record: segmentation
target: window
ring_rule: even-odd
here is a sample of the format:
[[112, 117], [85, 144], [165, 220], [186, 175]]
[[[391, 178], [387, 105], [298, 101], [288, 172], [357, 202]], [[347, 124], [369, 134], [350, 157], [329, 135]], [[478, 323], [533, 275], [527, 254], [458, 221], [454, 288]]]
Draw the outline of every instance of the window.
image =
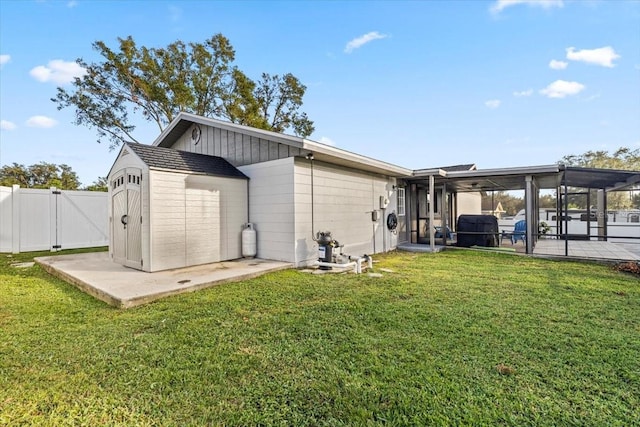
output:
[[398, 216], [405, 216], [405, 188], [397, 188], [397, 210]]

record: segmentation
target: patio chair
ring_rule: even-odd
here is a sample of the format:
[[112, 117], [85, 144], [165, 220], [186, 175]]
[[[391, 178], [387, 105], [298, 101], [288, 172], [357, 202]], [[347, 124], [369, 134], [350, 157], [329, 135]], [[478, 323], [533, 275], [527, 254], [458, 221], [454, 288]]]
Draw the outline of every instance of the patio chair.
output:
[[523, 243], [526, 244], [526, 222], [525, 220], [521, 220], [515, 223], [513, 234], [512, 232], [511, 235], [511, 240], [512, 244], [515, 244], [518, 240], [522, 240]]
[[[440, 226], [434, 226], [435, 229], [434, 238], [438, 238], [439, 239], [443, 238], [442, 227]], [[450, 230], [449, 227], [446, 228], [447, 232], [447, 239], [452, 240], [453, 240], [453, 234], [451, 230]]]

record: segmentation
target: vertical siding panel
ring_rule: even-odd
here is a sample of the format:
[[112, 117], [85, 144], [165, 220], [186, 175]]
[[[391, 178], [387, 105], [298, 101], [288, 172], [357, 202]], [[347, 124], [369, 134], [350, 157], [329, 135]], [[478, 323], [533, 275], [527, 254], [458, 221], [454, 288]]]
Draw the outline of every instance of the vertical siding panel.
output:
[[235, 165], [241, 165], [243, 160], [243, 155], [242, 157], [243, 149], [243, 135], [239, 133], [235, 133], [235, 161], [236, 161]]
[[260, 160], [260, 139], [256, 137], [251, 137], [251, 163], [258, 163]]
[[284, 158], [289, 157], [289, 155], [288, 146], [284, 144], [278, 144], [278, 157], [280, 158]]
[[220, 157], [222, 157], [226, 159], [228, 159], [228, 131], [224, 130], [221, 130], [220, 149]]
[[211, 155], [213, 154], [213, 135], [215, 130], [216, 129], [209, 126], [206, 126], [204, 132], [205, 144], [203, 148], [203, 152], [206, 154]]
[[207, 136], [207, 128], [201, 126], [200, 128], [201, 132], [200, 139], [197, 143], [191, 138], [192, 132], [196, 125], [194, 124], [190, 129], [187, 134], [189, 136], [190, 142], [194, 150], [194, 152], [201, 154], [203, 153], [203, 150]]
[[279, 158], [278, 155], [278, 144], [274, 142], [270, 141], [269, 142], [269, 160], [276, 160]]
[[248, 135], [243, 135], [243, 163], [241, 164], [251, 164], [251, 137]]
[[213, 155], [217, 156], [221, 156], [221, 148], [220, 144], [221, 138], [221, 129], [217, 128], [214, 128], [213, 143]]
[[259, 160], [260, 162], [264, 162], [269, 160], [269, 143], [268, 141], [263, 139], [259, 139], [259, 152], [260, 150]]

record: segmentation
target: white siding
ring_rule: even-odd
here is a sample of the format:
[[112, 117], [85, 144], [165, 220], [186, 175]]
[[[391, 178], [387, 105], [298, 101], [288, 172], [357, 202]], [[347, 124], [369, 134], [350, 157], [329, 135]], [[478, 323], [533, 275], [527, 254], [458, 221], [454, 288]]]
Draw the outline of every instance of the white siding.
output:
[[474, 214], [481, 214], [481, 194], [477, 192], [471, 193], [457, 193], [457, 215]]
[[[318, 231], [330, 231], [334, 239], [338, 240], [340, 244], [344, 244], [343, 252], [350, 255], [359, 255], [377, 253], [394, 249], [397, 243], [397, 236], [386, 229], [386, 216], [396, 210], [397, 203], [394, 189], [395, 179], [317, 162], [313, 164], [313, 194], [314, 224], [312, 229], [311, 167], [309, 161], [302, 159], [295, 159], [295, 249], [297, 265], [305, 265], [317, 259], [317, 245], [312, 238]], [[382, 210], [380, 202], [381, 195], [390, 203]], [[377, 221], [372, 221], [372, 211], [377, 211], [379, 216]]]
[[220, 191], [206, 188], [191, 187], [187, 186], [185, 194], [185, 208], [186, 222], [185, 226], [186, 256], [186, 265], [195, 265], [220, 261], [220, 230]]
[[186, 266], [186, 252], [185, 229], [186, 216], [185, 209], [185, 175], [176, 173], [150, 171], [150, 215], [149, 219], [150, 225], [150, 250], [151, 258], [149, 264], [150, 271], [155, 271]]
[[257, 235], [257, 257], [262, 258], [290, 262], [295, 262], [294, 247], [294, 158], [289, 158], [238, 167], [244, 174], [250, 177], [249, 188], [250, 202], [249, 200], [250, 221], [255, 224]]
[[[155, 271], [183, 267], [202, 263], [241, 258], [241, 237], [242, 225], [247, 222], [246, 204], [247, 196], [247, 180], [184, 174], [152, 170], [150, 199], [151, 211], [150, 223], [151, 227], [151, 254], [150, 271]], [[196, 239], [195, 244], [202, 252], [198, 254], [189, 251], [187, 243], [189, 239]], [[211, 223], [204, 228], [201, 217], [211, 218]], [[211, 217], [217, 205], [219, 212], [218, 219]], [[201, 215], [196, 211], [206, 206], [206, 211]], [[197, 224], [193, 223], [194, 216], [199, 218]], [[199, 230], [201, 234], [196, 238], [194, 234]]]

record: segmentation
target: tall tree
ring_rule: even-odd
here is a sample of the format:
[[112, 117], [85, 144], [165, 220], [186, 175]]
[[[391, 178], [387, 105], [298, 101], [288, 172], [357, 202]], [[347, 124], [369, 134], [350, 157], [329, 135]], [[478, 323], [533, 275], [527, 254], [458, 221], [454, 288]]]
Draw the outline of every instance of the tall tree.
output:
[[88, 191], [99, 191], [104, 192], [108, 191], [108, 184], [107, 177], [98, 177], [98, 179], [91, 184], [83, 188], [83, 190]]
[[264, 74], [258, 85], [234, 65], [235, 52], [228, 39], [221, 34], [216, 34], [203, 43], [187, 43], [176, 41], [163, 48], [150, 48], [137, 45], [131, 36], [119, 40], [119, 50], [112, 50], [102, 41], [93, 42], [93, 47], [105, 60], [89, 64], [78, 58], [77, 63], [86, 70], [86, 74], [75, 79], [72, 91], [59, 87], [53, 100], [60, 108], [75, 107], [75, 124], [97, 129], [99, 143], [106, 138], [113, 149], [123, 142], [138, 142], [134, 136], [135, 128], [130, 116], [139, 114], [146, 120], [156, 124], [160, 132], [182, 111], [208, 117], [225, 119], [233, 122], [281, 132], [290, 130], [304, 138], [314, 132], [313, 123], [306, 114], [299, 111], [306, 88], [291, 73], [283, 76]]
[[15, 163], [11, 165], [6, 165], [0, 168], [0, 185], [9, 186], [16, 184], [26, 188], [47, 188], [54, 187], [67, 190], [77, 190], [80, 184], [77, 174], [66, 164], [57, 165], [44, 162], [43, 162], [26, 167], [23, 165]]

